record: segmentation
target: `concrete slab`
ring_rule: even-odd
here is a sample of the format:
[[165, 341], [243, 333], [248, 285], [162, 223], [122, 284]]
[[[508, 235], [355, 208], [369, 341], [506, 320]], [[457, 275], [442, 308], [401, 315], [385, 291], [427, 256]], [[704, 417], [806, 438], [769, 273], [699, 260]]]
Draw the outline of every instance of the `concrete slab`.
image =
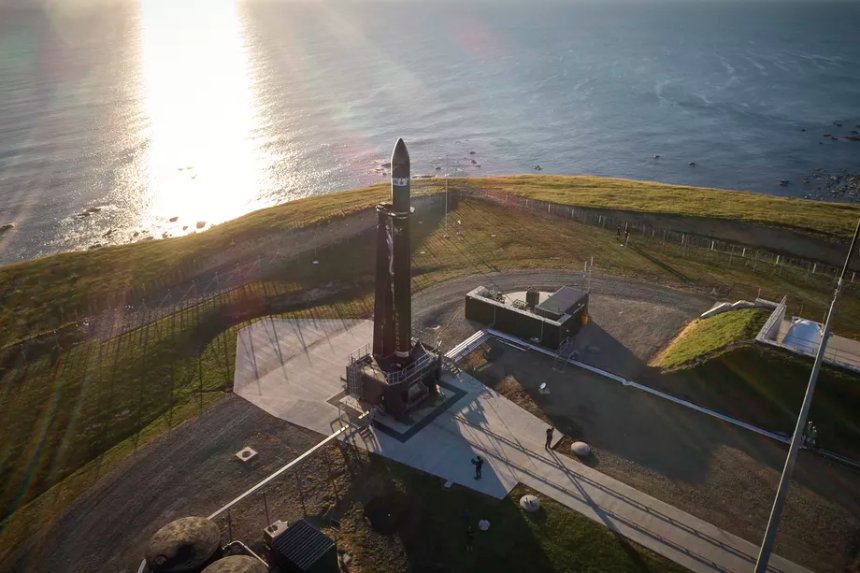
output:
[[[825, 362], [855, 371], [860, 373], [860, 341], [855, 340], [831, 334], [828, 341], [824, 356]], [[792, 324], [791, 320], [783, 320], [778, 331], [776, 342], [781, 345], [785, 344], [785, 339], [791, 328]], [[791, 350], [811, 357], [815, 356], [818, 350], [818, 343], [802, 347], [793, 346], [787, 347]]]
[[327, 401], [344, 390], [342, 380], [349, 355], [370, 340], [372, 335], [372, 322], [359, 320], [345, 321], [340, 320], [278, 319], [267, 318], [254, 323], [239, 331], [237, 339], [237, 351], [234, 381], [234, 392], [272, 415], [326, 435], [330, 434], [339, 417], [338, 408]]

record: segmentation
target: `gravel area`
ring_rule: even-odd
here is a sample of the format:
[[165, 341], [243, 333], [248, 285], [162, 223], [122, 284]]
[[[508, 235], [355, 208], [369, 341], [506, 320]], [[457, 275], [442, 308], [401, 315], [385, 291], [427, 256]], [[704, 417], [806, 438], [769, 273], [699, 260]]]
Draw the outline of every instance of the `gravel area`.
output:
[[[72, 505], [68, 511], [41, 535], [18, 549], [0, 569], [10, 571], [80, 572], [100, 570], [109, 571], [136, 571], [150, 536], [163, 525], [174, 519], [192, 515], [207, 515], [282, 465], [319, 441], [320, 436], [272, 417], [240, 398], [231, 395], [204, 412], [199, 418], [176, 427], [170, 434], [141, 449], [117, 468], [104, 476]], [[258, 451], [258, 457], [246, 465], [232, 456], [246, 445]]]
[[[714, 301], [698, 290], [683, 291], [636, 280], [594, 274], [587, 284], [591, 289], [589, 313], [593, 319], [576, 339], [582, 360], [618, 373], [633, 376], [647, 363], [648, 359], [668, 342], [690, 320], [711, 307]], [[553, 289], [563, 285], [586, 286], [586, 280], [581, 272], [545, 270], [531, 270], [474, 275], [449, 281], [415, 294], [413, 305], [414, 334], [427, 342], [440, 342], [443, 349], [451, 348], [482, 326], [464, 319], [465, 293], [480, 285], [493, 286], [503, 291], [514, 291], [530, 287]], [[597, 346], [598, 352], [587, 352], [587, 346]]]
[[[476, 350], [460, 365], [484, 382], [575, 440], [582, 439], [591, 445], [594, 453], [585, 463], [640, 490], [757, 544], [766, 524], [786, 452], [781, 444], [570, 366], [562, 372], [555, 369], [551, 358], [531, 352], [522, 352], [506, 346], [502, 356], [489, 364], [483, 357], [483, 349]], [[801, 454], [777, 541], [777, 553], [817, 571], [857, 571], [860, 532], [860, 474], [806, 453]], [[539, 383], [546, 382], [551, 392], [548, 397], [537, 392]]]

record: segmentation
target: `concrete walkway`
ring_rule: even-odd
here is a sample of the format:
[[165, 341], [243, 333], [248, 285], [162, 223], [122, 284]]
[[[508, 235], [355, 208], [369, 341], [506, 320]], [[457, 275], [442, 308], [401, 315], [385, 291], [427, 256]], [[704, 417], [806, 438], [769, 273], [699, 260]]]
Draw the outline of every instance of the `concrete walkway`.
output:
[[[370, 451], [499, 499], [506, 495], [519, 482], [577, 511], [657, 553], [698, 572], [730, 571], [747, 573], [752, 570], [758, 547], [624, 484], [563, 455], [544, 449], [546, 423], [464, 373], [446, 373], [443, 377], [443, 395], [418, 431], [403, 434], [375, 429], [370, 437], [357, 436], [358, 444]], [[328, 434], [337, 422], [337, 409], [330, 404], [341, 387], [334, 376], [339, 364], [346, 364], [348, 354], [369, 331], [365, 323], [340, 324], [340, 333], [334, 323], [311, 324], [301, 321], [264, 320], [239, 331], [235, 392], [279, 418]], [[807, 571], [799, 566], [775, 556], [771, 561], [771, 571]], [[475, 481], [470, 460], [479, 453], [486, 459], [482, 479]], [[393, 428], [397, 425], [382, 418], [378, 421]]]

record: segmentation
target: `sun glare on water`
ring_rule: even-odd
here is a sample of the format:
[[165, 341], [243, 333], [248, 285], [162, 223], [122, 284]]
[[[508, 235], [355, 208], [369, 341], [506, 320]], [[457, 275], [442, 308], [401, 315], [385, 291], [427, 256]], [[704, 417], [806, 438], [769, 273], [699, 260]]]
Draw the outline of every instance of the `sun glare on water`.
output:
[[175, 234], [194, 230], [198, 221], [216, 223], [239, 216], [254, 208], [253, 201], [265, 183], [266, 168], [253, 136], [256, 125], [252, 87], [249, 75], [241, 23], [235, 0], [140, 0], [141, 47], [143, 98], [149, 125], [146, 171], [148, 193], [142, 210], [151, 225], [177, 218], [168, 228]]

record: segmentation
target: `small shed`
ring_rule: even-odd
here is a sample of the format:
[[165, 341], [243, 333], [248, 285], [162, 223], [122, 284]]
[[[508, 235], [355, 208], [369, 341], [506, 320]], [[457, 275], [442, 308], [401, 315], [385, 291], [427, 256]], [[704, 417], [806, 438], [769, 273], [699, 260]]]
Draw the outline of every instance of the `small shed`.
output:
[[288, 527], [286, 531], [277, 537], [272, 544], [272, 555], [275, 562], [285, 573], [337, 573], [339, 569], [335, 542], [305, 520], [301, 520]]

